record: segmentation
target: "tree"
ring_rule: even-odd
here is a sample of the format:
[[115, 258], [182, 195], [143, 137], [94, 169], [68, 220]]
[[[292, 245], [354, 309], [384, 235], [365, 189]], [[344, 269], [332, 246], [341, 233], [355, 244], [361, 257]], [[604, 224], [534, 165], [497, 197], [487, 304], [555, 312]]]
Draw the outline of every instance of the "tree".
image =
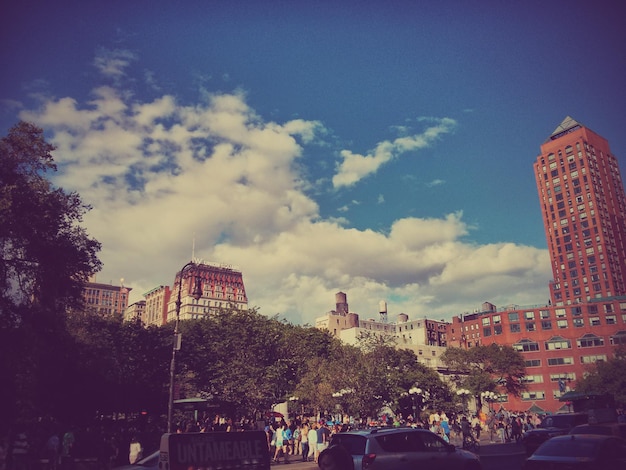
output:
[[[53, 340], [64, 335], [64, 322], [67, 309], [80, 303], [82, 286], [89, 276], [100, 269], [101, 265], [97, 257], [101, 245], [79, 225], [89, 206], [83, 204], [78, 194], [54, 187], [46, 178], [46, 172], [57, 170], [52, 156], [54, 147], [45, 141], [42, 130], [32, 124], [20, 122], [9, 131], [8, 135], [0, 140], [0, 358], [0, 376], [8, 378], [1, 388], [0, 407], [10, 415], [17, 409], [34, 409], [39, 405], [33, 402], [37, 390], [46, 390], [54, 385], [46, 367], [54, 363], [54, 354], [61, 354]], [[20, 407], [15, 405], [19, 399]]]
[[615, 357], [611, 358], [606, 361], [600, 361], [590, 366], [585, 376], [576, 383], [576, 392], [589, 393], [609, 394], [613, 396], [618, 407], [626, 407], [626, 374], [623, 373], [626, 368], [626, 347], [622, 345], [616, 352]]
[[479, 346], [468, 349], [450, 347], [442, 354], [441, 359], [454, 373], [454, 381], [457, 385], [467, 387], [477, 398], [482, 391], [493, 391], [499, 388], [505, 393], [517, 396], [525, 389], [522, 379], [526, 374], [525, 363], [521, 354], [508, 346], [499, 345], [495, 343], [487, 346]]

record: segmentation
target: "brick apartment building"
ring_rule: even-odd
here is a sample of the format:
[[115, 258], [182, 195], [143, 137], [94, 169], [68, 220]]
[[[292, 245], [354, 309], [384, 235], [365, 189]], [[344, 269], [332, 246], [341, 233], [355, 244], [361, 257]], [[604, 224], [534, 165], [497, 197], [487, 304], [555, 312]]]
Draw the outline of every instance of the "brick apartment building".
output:
[[86, 309], [98, 315], [107, 316], [113, 316], [123, 318], [129, 301], [129, 294], [132, 288], [124, 286], [122, 282], [118, 285], [100, 283], [96, 282], [96, 278], [92, 277], [85, 285], [83, 289], [83, 297]]

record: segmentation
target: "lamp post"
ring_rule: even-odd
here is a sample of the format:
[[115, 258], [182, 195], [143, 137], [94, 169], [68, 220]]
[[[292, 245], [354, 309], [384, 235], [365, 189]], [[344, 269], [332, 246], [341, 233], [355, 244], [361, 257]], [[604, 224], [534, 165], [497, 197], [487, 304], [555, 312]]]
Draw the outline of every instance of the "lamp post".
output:
[[480, 395], [483, 400], [487, 402], [488, 406], [488, 410], [491, 412], [492, 410], [491, 403], [495, 402], [499, 398], [498, 394], [492, 391], [485, 391], [480, 393]]
[[[169, 399], [168, 404], [168, 413], [167, 432], [171, 433], [174, 431], [172, 427], [173, 423], [174, 385], [176, 362], [176, 355], [181, 346], [181, 336], [179, 332], [179, 328], [181, 301], [182, 283], [183, 277], [187, 268], [196, 266], [195, 262], [189, 262], [184, 265], [180, 272], [178, 287], [177, 299], [175, 305], [176, 309], [175, 312], [176, 314], [173, 338], [172, 355], [170, 367]], [[197, 301], [202, 297], [202, 288], [200, 278], [196, 276], [194, 287], [192, 294], [193, 298]]]
[[337, 392], [332, 393], [332, 397], [337, 399], [337, 403], [336, 407], [341, 413], [341, 422], [343, 423], [344, 419], [343, 418], [344, 411], [349, 411], [346, 406], [344, 406], [345, 401], [341, 400], [345, 397], [353, 393], [354, 393], [354, 389], [342, 389]]
[[422, 390], [421, 388], [413, 386], [415, 387], [410, 388], [408, 392], [412, 399], [414, 419], [418, 424], [420, 420], [420, 416], [422, 409], [423, 401], [427, 399], [430, 395], [428, 391]]
[[[292, 396], [288, 398], [289, 402], [293, 403], [294, 405], [290, 408], [295, 409], [295, 413], [293, 414], [297, 415], [298, 413], [298, 405], [299, 397], [295, 396]], [[291, 414], [290, 417], [291, 419]]]
[[456, 392], [462, 401], [463, 413], [466, 414], [466, 403], [467, 397], [472, 393], [467, 389], [461, 388], [463, 389], [458, 389]]

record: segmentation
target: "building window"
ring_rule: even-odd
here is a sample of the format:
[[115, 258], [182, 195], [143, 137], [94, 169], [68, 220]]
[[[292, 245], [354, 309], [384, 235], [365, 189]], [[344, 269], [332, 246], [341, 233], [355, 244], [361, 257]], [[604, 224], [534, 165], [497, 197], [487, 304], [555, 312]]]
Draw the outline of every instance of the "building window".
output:
[[512, 323], [514, 324], [510, 324], [510, 332], [513, 333], [517, 333], [521, 332], [521, 328], [519, 323]]
[[486, 317], [482, 318], [482, 325], [485, 326], [489, 326], [490, 324], [490, 319], [489, 317]]
[[557, 320], [557, 328], [561, 329], [565, 329], [568, 327], [568, 323], [567, 320]]
[[536, 331], [536, 326], [535, 322], [526, 322], [525, 325], [526, 331], [533, 332], [531, 331]]
[[597, 305], [589, 305], [588, 308], [588, 314], [593, 315], [598, 314], [598, 310]]
[[494, 324], [500, 324], [501, 322], [501, 315], [495, 315], [492, 317], [493, 323]]
[[521, 396], [521, 400], [526, 401], [540, 400], [544, 400], [545, 398], [545, 392], [543, 391], [529, 391], [525, 392], [522, 392]]
[[526, 352], [539, 351], [539, 344], [536, 342], [527, 339], [523, 339], [519, 341], [519, 342], [512, 345], [513, 349], [520, 352]]
[[579, 348], [598, 347], [604, 345], [604, 339], [593, 334], [589, 333], [584, 335], [583, 337], [577, 340], [577, 345]]
[[610, 344], [613, 345], [626, 344], [626, 331], [621, 330], [623, 331], [619, 331], [614, 335], [610, 336]]
[[501, 335], [502, 333], [502, 325], [494, 325], [494, 335]]
[[484, 327], [483, 330], [483, 336], [486, 337], [491, 336], [491, 327]]
[[566, 310], [561, 308], [557, 309], [555, 309], [555, 314], [557, 318], [564, 318], [566, 315]]
[[571, 308], [571, 312], [572, 316], [578, 316], [582, 315], [582, 307], [578, 306]]
[[545, 342], [545, 349], [548, 351], [554, 350], [569, 349], [573, 348], [570, 341], [562, 337], [558, 336], [554, 336], [549, 340]]
[[599, 317], [592, 317], [588, 320], [590, 320], [590, 326], [598, 326], [602, 323], [601, 322]]
[[541, 329], [544, 330], [551, 330], [552, 328], [552, 324], [551, 320], [542, 320], [541, 323]]
[[581, 356], [579, 361], [583, 364], [590, 364], [598, 362], [604, 362], [608, 359], [606, 355], [590, 355], [588, 356]]
[[558, 358], [548, 358], [547, 362], [549, 367], [550, 366], [571, 365], [575, 364], [574, 363], [573, 357], [562, 357]]
[[582, 318], [575, 318], [574, 320], [573, 318], [573, 323], [574, 327], [580, 328], [578, 327], [584, 327], [584, 319]]
[[528, 311], [524, 313], [524, 316], [526, 320], [534, 320], [535, 316], [535, 312], [533, 311]]
[[508, 314], [509, 322], [515, 322], [519, 321], [519, 316], [518, 312], [513, 312]]
[[563, 373], [559, 374], [550, 374], [549, 378], [550, 382], [558, 382], [559, 380], [570, 381], [576, 380], [576, 374], [574, 373]]
[[541, 375], [526, 375], [528, 376], [524, 376], [521, 380], [522, 383], [543, 383], [543, 376]]
[[550, 311], [548, 310], [541, 310], [540, 313], [540, 318], [543, 319], [549, 319], [550, 317]]
[[614, 315], [608, 315], [605, 317], [605, 321], [607, 325], [613, 325], [617, 323], [616, 316]]
[[525, 360], [525, 367], [529, 368], [530, 367], [540, 367], [541, 365], [541, 360], [539, 359], [532, 359], [530, 360]]

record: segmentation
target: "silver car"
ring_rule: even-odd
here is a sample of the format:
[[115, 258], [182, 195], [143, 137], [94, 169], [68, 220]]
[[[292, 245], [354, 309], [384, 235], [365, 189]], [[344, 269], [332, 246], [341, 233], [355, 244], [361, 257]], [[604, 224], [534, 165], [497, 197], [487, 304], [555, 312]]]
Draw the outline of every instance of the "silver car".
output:
[[379, 429], [344, 432], [332, 435], [330, 445], [342, 445], [352, 454], [355, 470], [404, 470], [420, 468], [431, 470], [481, 470], [482, 467], [478, 456], [447, 443], [437, 435], [429, 430], [409, 428], [381, 428]]

